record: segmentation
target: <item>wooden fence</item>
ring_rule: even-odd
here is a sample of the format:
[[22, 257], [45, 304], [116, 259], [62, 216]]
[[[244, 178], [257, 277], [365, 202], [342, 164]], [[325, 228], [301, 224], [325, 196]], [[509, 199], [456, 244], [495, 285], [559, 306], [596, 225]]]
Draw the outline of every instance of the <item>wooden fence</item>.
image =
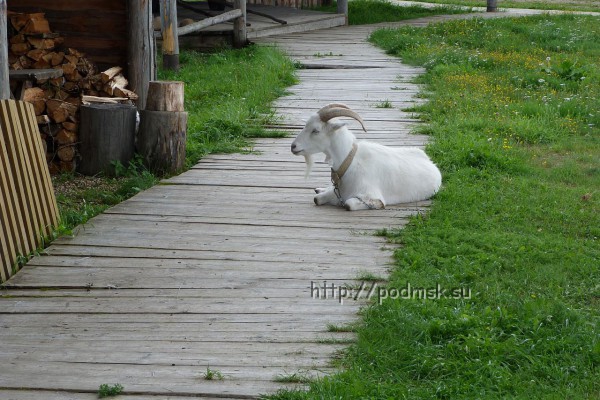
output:
[[0, 280], [5, 281], [16, 272], [16, 263], [19, 255], [27, 255], [37, 249], [51, 232], [52, 227], [57, 225], [59, 217], [57, 206], [33, 107], [30, 103], [11, 100], [0, 100], [0, 239], [1, 245], [0, 260], [2, 268], [0, 270]]

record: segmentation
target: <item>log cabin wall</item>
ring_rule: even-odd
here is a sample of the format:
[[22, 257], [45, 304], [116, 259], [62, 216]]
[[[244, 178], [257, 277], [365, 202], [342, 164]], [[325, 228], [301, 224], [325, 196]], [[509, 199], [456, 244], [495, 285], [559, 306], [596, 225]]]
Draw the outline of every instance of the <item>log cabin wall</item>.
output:
[[128, 35], [127, 20], [127, 1], [121, 0], [7, 0], [8, 10], [18, 12], [44, 12], [52, 30], [65, 38], [64, 46], [74, 48], [86, 54], [88, 58], [95, 62], [101, 70], [117, 65], [127, 68], [127, 39]]

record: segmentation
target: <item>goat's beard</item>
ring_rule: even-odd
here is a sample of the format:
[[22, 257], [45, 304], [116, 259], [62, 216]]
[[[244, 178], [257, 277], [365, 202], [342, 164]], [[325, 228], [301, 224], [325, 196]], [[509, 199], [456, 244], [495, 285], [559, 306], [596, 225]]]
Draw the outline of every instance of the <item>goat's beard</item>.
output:
[[311, 154], [305, 154], [304, 156], [306, 164], [305, 179], [309, 179], [308, 178], [312, 170], [314, 163], [314, 162], [313, 158]]

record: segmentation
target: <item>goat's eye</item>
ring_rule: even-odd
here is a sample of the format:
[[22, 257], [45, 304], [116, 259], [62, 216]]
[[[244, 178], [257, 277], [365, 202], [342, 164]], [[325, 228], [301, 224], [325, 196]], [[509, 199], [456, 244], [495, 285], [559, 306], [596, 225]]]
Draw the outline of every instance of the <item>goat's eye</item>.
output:
[[311, 134], [313, 134], [313, 135], [318, 133], [318, 129], [317, 131], [316, 129], [312, 131]]

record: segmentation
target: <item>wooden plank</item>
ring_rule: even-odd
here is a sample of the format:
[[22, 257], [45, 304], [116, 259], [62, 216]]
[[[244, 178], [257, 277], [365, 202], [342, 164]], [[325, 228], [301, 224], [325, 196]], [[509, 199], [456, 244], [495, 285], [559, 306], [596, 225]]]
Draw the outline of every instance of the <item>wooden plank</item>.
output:
[[[15, 197], [14, 183], [9, 168], [9, 159], [4, 137], [5, 136], [0, 134], [0, 221], [1, 231], [0, 235], [2, 251], [1, 256], [2, 268], [0, 271], [0, 281], [5, 281], [12, 274], [12, 267], [15, 262], [17, 253], [23, 248], [23, 243], [21, 240], [21, 235], [17, 235], [18, 229], [18, 223], [15, 210], [18, 202]], [[7, 115], [1, 114], [0, 119], [8, 119]]]
[[[221, 371], [225, 376], [223, 380], [205, 380], [203, 376], [208, 365], [200, 363], [194, 366], [169, 366], [137, 365], [133, 368], [127, 364], [117, 364], [50, 362], [23, 361], [25, 362], [12, 362], [0, 367], [0, 385], [5, 389], [22, 389], [31, 388], [47, 390], [63, 390], [67, 388], [72, 391], [97, 393], [99, 384], [110, 382], [118, 382], [125, 387], [124, 394], [135, 393], [162, 396], [183, 396], [194, 397], [211, 396], [245, 398], [256, 398], [260, 393], [274, 392], [282, 387], [301, 387], [293, 384], [287, 385], [278, 384], [266, 379], [269, 370], [264, 372], [261, 380], [243, 379], [237, 378], [247, 370], [240, 368], [222, 368]], [[37, 379], [28, 379], [32, 374]]]
[[[162, 290], [160, 296], [186, 297], [193, 295], [198, 298], [224, 298], [228, 296], [237, 296], [242, 297], [252, 295], [272, 298], [285, 297], [303, 298], [310, 297], [310, 282], [320, 285], [323, 281], [336, 282], [336, 286], [346, 283], [354, 285], [360, 271], [365, 271], [364, 267], [354, 267], [351, 271], [331, 269], [315, 272], [314, 270], [297, 272], [285, 264], [280, 266], [280, 270], [266, 271], [245, 270], [242, 266], [236, 269], [215, 271], [215, 267], [165, 268], [133, 268], [119, 269], [103, 267], [78, 267], [64, 268], [27, 266], [22, 272], [5, 284], [5, 288], [88, 288], [111, 289], [111, 292], [89, 293], [69, 293], [68, 296], [102, 296], [132, 297], [139, 293], [143, 296], [159, 295], [152, 291], [132, 292], [133, 289], [150, 289], [157, 288], [174, 290]], [[66, 296], [61, 292], [39, 293], [39, 297], [59, 297]], [[216, 289], [215, 292], [193, 293], [186, 289]], [[382, 276], [387, 272], [385, 268], [369, 269], [370, 273], [379, 272]], [[3, 295], [20, 296], [18, 292], [8, 292]], [[113, 289], [118, 290], [132, 289], [126, 291], [113, 293]], [[26, 292], [28, 297], [33, 293]], [[139, 276], [145, 276], [142, 281]]]
[[13, 209], [16, 224], [19, 243], [17, 250], [23, 255], [28, 254], [35, 248], [35, 244], [37, 233], [31, 222], [37, 220], [31, 208], [27, 207], [30, 189], [28, 185], [26, 172], [27, 168], [25, 160], [22, 158], [21, 153], [19, 133], [20, 131], [11, 106], [12, 101], [8, 100], [0, 101], [0, 112], [3, 116], [0, 120], [0, 130], [2, 133], [7, 156], [6, 160], [9, 188], [14, 195], [12, 198], [13, 202]]
[[[66, 391], [46, 390], [39, 390], [35, 389], [29, 390], [12, 390], [2, 389], [0, 393], [4, 398], [11, 400], [37, 400], [41, 399], [48, 400], [98, 400], [98, 393], [74, 393]], [[168, 400], [190, 400], [189, 396], [156, 395], [148, 394], [142, 395], [119, 395], [118, 400], [151, 400], [155, 399]], [[194, 396], [194, 399], [201, 400], [235, 400], [231, 397], [210, 397], [202, 396], [200, 397]]]
[[138, 110], [144, 110], [146, 106], [147, 95], [149, 83], [154, 77], [154, 58], [155, 54], [154, 41], [152, 26], [152, 2], [145, 0], [130, 0], [129, 5], [129, 23], [127, 27], [128, 31], [127, 56], [130, 67], [128, 76], [131, 89], [139, 96], [135, 102]]
[[16, 102], [16, 113], [23, 125], [22, 136], [24, 148], [24, 156], [28, 158], [28, 165], [30, 166], [29, 183], [31, 190], [33, 202], [33, 207], [36, 207], [39, 220], [37, 227], [39, 234], [46, 236], [51, 234], [52, 226], [58, 224], [56, 200], [53, 195], [49, 196], [49, 192], [45, 190], [48, 186], [52, 187], [51, 181], [45, 172], [48, 168], [45, 158], [45, 154], [42, 149], [40, 133], [37, 123], [34, 119], [35, 115], [32, 104], [24, 102]]
[[[234, 313], [224, 314], [220, 313], [210, 314], [171, 314], [173, 315], [135, 313], [131, 314], [112, 314], [108, 313], [102, 314], [54, 314], [50, 315], [38, 314], [33, 318], [27, 314], [5, 314], [1, 316], [8, 326], [36, 327], [59, 326], [67, 326], [73, 329], [84, 328], [89, 325], [129, 326], [134, 327], [138, 324], [152, 323], [166, 326], [179, 327], [184, 330], [195, 324], [204, 324], [207, 328], [216, 323], [233, 324], [243, 326], [247, 324], [261, 324], [266, 328], [282, 324], [286, 326], [290, 324], [325, 328], [328, 322], [332, 320], [332, 315], [318, 314], [313, 315], [295, 314], [292, 309], [287, 311], [289, 312], [276, 315], [272, 314], [260, 314]], [[355, 316], [348, 314], [340, 314], [339, 316], [335, 315], [335, 320], [339, 323], [346, 324], [356, 320]]]
[[121, 299], [109, 298], [99, 298], [89, 301], [85, 299], [41, 298], [14, 297], [0, 299], [0, 305], [3, 314], [10, 314], [17, 313], [21, 314], [56, 313], [96, 313], [129, 314], [138, 312], [160, 314], [212, 314], [217, 312], [226, 313], [275, 314], [287, 313], [291, 307], [298, 314], [311, 314], [323, 312], [331, 312], [334, 308], [336, 313], [348, 312], [353, 314], [358, 310], [349, 302], [340, 307], [337, 301], [328, 302], [309, 298], [309, 303], [300, 303], [294, 298], [272, 300], [256, 298], [238, 299], [223, 299], [217, 302], [209, 302], [202, 304], [193, 302], [185, 303], [176, 298], [165, 298], [158, 301], [151, 299], [142, 299], [134, 303], [123, 303]]

